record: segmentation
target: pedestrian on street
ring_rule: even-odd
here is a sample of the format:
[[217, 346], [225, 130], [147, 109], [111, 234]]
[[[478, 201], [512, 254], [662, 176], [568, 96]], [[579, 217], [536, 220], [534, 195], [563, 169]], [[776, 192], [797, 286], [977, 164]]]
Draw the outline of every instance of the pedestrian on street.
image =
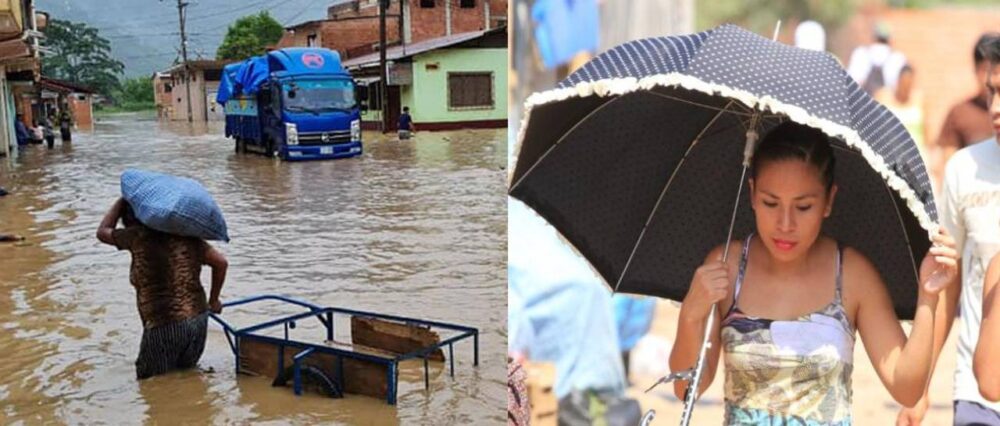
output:
[[[958, 334], [953, 396], [954, 426], [1000, 425], [1000, 390], [997, 386], [996, 373], [985, 360], [995, 364], [1000, 334], [997, 323], [1000, 317], [995, 293], [997, 268], [995, 257], [1000, 253], [1000, 137], [995, 137], [958, 150], [948, 161], [945, 167], [939, 206], [940, 222], [955, 238], [957, 252], [966, 254], [962, 257], [962, 281], [956, 289], [945, 291], [943, 319], [935, 331], [935, 359], [946, 341], [957, 312], [961, 312]], [[988, 121], [996, 131], [1000, 126], [1000, 96], [996, 93], [1000, 83], [1000, 37], [982, 38], [978, 55], [986, 65], [983, 78], [986, 95], [983, 99], [989, 111]], [[896, 425], [911, 426], [920, 424], [930, 403], [926, 393], [915, 407], [901, 409]]]
[[[946, 293], [944, 319], [936, 331], [935, 354], [939, 353], [951, 329], [957, 310], [961, 312], [954, 377], [954, 426], [1000, 425], [1000, 388], [995, 367], [1000, 331], [997, 323], [1000, 319], [996, 299], [997, 256], [1000, 251], [1000, 136], [991, 139], [959, 150], [949, 159], [945, 169], [939, 207], [940, 221], [954, 236], [958, 253], [965, 253], [962, 259], [962, 283], [956, 290]], [[994, 38], [981, 46], [980, 54], [988, 64], [985, 83], [990, 121], [995, 129], [1000, 127], [1000, 97], [996, 94], [1000, 83], [1000, 38]], [[916, 407], [900, 411], [898, 425], [919, 425], [930, 403], [926, 393]]]
[[[717, 303], [721, 322], [714, 322], [704, 376], [696, 392], [702, 392], [712, 383], [721, 354], [725, 353], [725, 424], [851, 424], [851, 375], [856, 334], [860, 334], [874, 369], [894, 399], [904, 406], [917, 403], [930, 376], [938, 293], [957, 279], [957, 255], [952, 238], [943, 232], [934, 236], [935, 244], [920, 262], [917, 308], [909, 339], [902, 329], [885, 282], [871, 260], [861, 252], [823, 234], [823, 222], [831, 214], [838, 188], [834, 183], [835, 157], [827, 136], [819, 130], [790, 121], [776, 126], [762, 139], [751, 164], [749, 188], [757, 232], [731, 244], [729, 252], [742, 254], [723, 261], [723, 244], [712, 250], [696, 271], [682, 306], [677, 334], [669, 362], [672, 371], [680, 371], [697, 361], [704, 324]], [[678, 398], [684, 398], [687, 381], [677, 381], [674, 388]]]
[[53, 128], [53, 124], [50, 117], [47, 116], [43, 118], [42, 125], [43, 135], [47, 145], [48, 149], [53, 149], [54, 147], [55, 136]]
[[[130, 280], [137, 293], [137, 306], [144, 329], [138, 357], [135, 362], [137, 378], [143, 379], [175, 370], [195, 367], [205, 347], [209, 311], [221, 314], [222, 306], [220, 295], [228, 267], [226, 257], [202, 239], [169, 234], [151, 229], [138, 221], [127, 202], [119, 198], [105, 215], [97, 231], [97, 238], [102, 242], [130, 252], [132, 256]], [[207, 300], [200, 278], [202, 265], [209, 265], [213, 271], [210, 295]], [[123, 222], [125, 228], [115, 228], [119, 219]]]
[[973, 54], [977, 92], [951, 107], [946, 117], [937, 139], [928, 148], [930, 160], [928, 164], [932, 179], [939, 189], [942, 184], [945, 166], [950, 158], [958, 150], [985, 140], [992, 140], [995, 132], [989, 116], [986, 87], [989, 63], [982, 53], [983, 49], [996, 39], [1000, 37], [1000, 33], [985, 33], [978, 39]]
[[71, 141], [72, 116], [69, 110], [68, 104], [63, 104], [60, 109], [59, 118], [59, 122], [61, 138], [63, 142], [67, 142]]
[[15, 134], [18, 146], [23, 146], [28, 144], [30, 139], [29, 132], [26, 126], [23, 121], [23, 114], [17, 113], [15, 121]]
[[907, 63], [906, 57], [900, 52], [893, 49], [890, 44], [890, 36], [889, 29], [883, 22], [875, 26], [874, 34], [875, 42], [866, 46], [859, 46], [853, 51], [849, 61], [848, 72], [855, 80], [868, 94], [872, 95], [883, 87], [889, 87], [891, 91], [896, 89], [897, 80], [901, 70]]
[[403, 106], [403, 111], [399, 118], [398, 123], [398, 134], [400, 140], [405, 140], [410, 139], [412, 132], [415, 132], [415, 127], [412, 122], [412, 118], [409, 113], [409, 109], [408, 106]]

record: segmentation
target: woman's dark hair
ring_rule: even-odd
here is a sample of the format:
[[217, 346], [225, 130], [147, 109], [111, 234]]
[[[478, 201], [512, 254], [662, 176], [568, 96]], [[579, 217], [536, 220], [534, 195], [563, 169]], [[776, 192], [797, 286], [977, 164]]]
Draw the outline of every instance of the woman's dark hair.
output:
[[793, 122], [787, 121], [771, 129], [761, 140], [754, 155], [751, 165], [751, 176], [756, 179], [760, 167], [770, 162], [793, 159], [804, 161], [816, 167], [820, 174], [826, 190], [830, 190], [834, 181], [834, 172], [835, 160], [828, 136], [817, 129]]

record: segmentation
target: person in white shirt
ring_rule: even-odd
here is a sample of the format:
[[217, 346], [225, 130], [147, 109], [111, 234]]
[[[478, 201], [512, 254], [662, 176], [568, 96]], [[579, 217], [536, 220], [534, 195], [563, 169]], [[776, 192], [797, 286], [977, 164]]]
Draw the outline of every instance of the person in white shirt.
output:
[[[989, 382], [977, 382], [976, 370], [982, 370], [982, 361], [974, 369], [974, 354], [979, 343], [989, 343], [996, 347], [1000, 337], [999, 331], [986, 342], [979, 337], [983, 326], [984, 281], [990, 261], [1000, 252], [1000, 137], [994, 137], [962, 149], [953, 155], [946, 165], [939, 205], [940, 220], [955, 240], [957, 250], [962, 254], [962, 282], [959, 289], [947, 289], [937, 317], [945, 319], [935, 326], [935, 360], [952, 326], [956, 302], [961, 313], [958, 330], [957, 355], [954, 383], [954, 425], [959, 426], [984, 425], [1000, 425], [1000, 404], [989, 401], [1000, 398], [999, 392], [992, 392]], [[989, 112], [995, 131], [1000, 129], [1000, 96], [996, 93], [1000, 82], [1000, 38], [982, 46], [983, 55], [990, 61], [990, 70], [986, 84], [989, 91]], [[919, 425], [929, 403], [926, 394], [914, 408], [901, 410], [896, 425]], [[985, 383], [989, 394], [990, 398], [985, 398], [981, 391]], [[992, 359], [993, 364], [998, 363], [1000, 359]], [[993, 313], [996, 318], [1000, 313]]]

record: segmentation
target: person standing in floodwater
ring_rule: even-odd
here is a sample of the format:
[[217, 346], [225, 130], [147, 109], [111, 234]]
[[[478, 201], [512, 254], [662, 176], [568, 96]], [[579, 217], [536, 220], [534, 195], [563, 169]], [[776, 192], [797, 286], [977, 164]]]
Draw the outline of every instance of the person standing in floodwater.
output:
[[415, 127], [412, 122], [412, 118], [409, 113], [409, 109], [407, 106], [403, 106], [403, 111], [399, 118], [398, 123], [398, 134], [400, 140], [405, 140], [410, 139], [412, 132], [415, 131]]
[[[207, 334], [208, 311], [222, 313], [220, 295], [228, 267], [227, 259], [217, 250], [201, 239], [168, 234], [148, 228], [137, 220], [127, 202], [119, 198], [106, 214], [98, 228], [97, 238], [102, 242], [130, 252], [132, 256], [130, 280], [136, 291], [138, 310], [144, 327], [139, 354], [135, 362], [137, 378], [143, 379], [178, 369], [194, 368], [204, 351]], [[212, 268], [212, 282], [208, 302], [200, 279], [201, 267], [207, 264]], [[126, 228], [115, 228], [120, 218]]]
[[59, 122], [61, 138], [63, 142], [69, 142], [71, 138], [72, 115], [69, 111], [69, 104], [65, 104], [60, 108], [59, 117]]

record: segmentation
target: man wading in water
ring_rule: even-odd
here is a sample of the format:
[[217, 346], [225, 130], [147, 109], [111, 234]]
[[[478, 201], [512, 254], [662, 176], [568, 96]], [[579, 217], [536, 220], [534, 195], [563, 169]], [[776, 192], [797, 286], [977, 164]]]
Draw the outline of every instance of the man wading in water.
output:
[[[194, 367], [202, 354], [206, 341], [208, 310], [220, 314], [223, 306], [219, 298], [228, 266], [227, 259], [217, 250], [199, 238], [178, 236], [157, 231], [143, 225], [136, 219], [129, 206], [123, 199], [118, 199], [106, 214], [97, 231], [97, 238], [102, 242], [130, 252], [132, 256], [130, 280], [136, 291], [138, 309], [144, 328], [139, 354], [135, 364], [138, 379], [143, 379], [173, 370]], [[210, 296], [207, 300], [200, 278], [202, 264], [212, 267], [212, 282]], [[115, 229], [120, 217], [125, 227]]]

